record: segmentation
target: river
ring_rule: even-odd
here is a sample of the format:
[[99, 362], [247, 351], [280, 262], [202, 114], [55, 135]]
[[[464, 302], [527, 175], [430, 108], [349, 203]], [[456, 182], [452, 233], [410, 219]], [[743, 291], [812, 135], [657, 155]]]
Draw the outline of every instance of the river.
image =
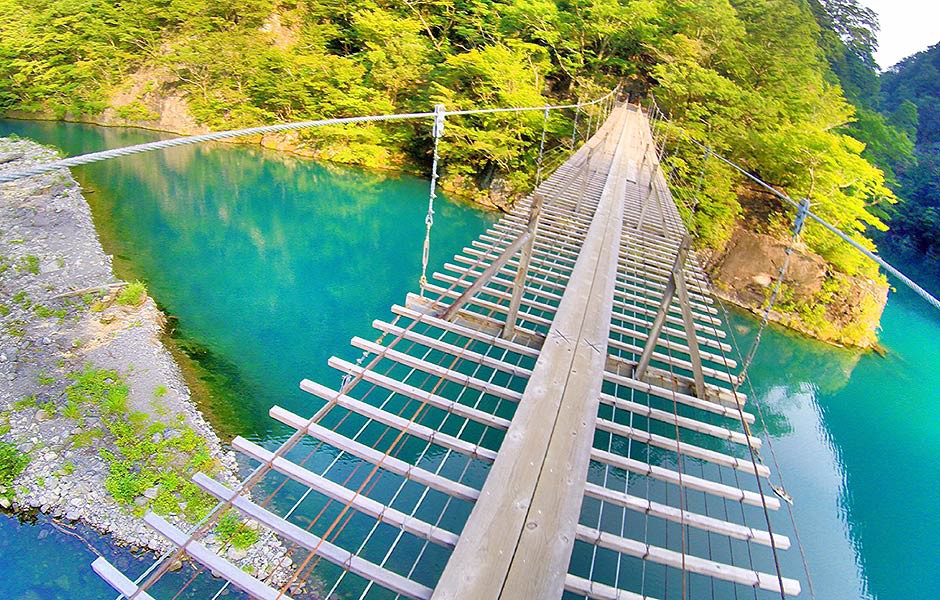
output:
[[[85, 189], [107, 252], [114, 254], [118, 276], [143, 279], [163, 309], [174, 318], [177, 342], [196, 360], [211, 401], [203, 408], [223, 435], [238, 434], [271, 445], [285, 435], [266, 414], [274, 403], [302, 412], [307, 401], [296, 385], [304, 377], [338, 385], [338, 375], [325, 365], [332, 354], [355, 359], [347, 340], [354, 335], [372, 336], [371, 319], [388, 315], [388, 307], [417, 286], [428, 183], [415, 177], [326, 166], [250, 146], [214, 145], [181, 148], [73, 169]], [[898, 599], [940, 597], [940, 553], [933, 541], [940, 538], [938, 468], [940, 464], [940, 315], [904, 290], [892, 295], [883, 320], [882, 340], [888, 357], [840, 350], [772, 329], [765, 334], [751, 375], [793, 507], [817, 599]], [[0, 515], [0, 572], [18, 575], [0, 577], [0, 599], [113, 597], [111, 590], [87, 569], [95, 553], [75, 537], [61, 532], [42, 517], [33, 525]], [[0, 136], [12, 133], [58, 147], [68, 155], [157, 139], [152, 132], [56, 123], [0, 121]], [[432, 266], [438, 266], [480, 233], [494, 217], [463, 205], [440, 200], [432, 238]], [[136, 574], [150, 561], [110, 546], [107, 540], [80, 530], [90, 544]], [[805, 580], [797, 544], [781, 555], [785, 574]], [[757, 324], [748, 316], [734, 314], [730, 325], [741, 343], [748, 343]]]

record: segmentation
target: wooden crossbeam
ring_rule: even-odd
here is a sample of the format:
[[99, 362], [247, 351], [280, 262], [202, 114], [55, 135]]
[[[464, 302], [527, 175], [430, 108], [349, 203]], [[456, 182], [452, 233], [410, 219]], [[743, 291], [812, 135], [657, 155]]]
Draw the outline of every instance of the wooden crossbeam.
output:
[[762, 496], [758, 493], [715, 482], [676, 471], [614, 454], [600, 449], [592, 449], [591, 459], [603, 464], [691, 489], [708, 493], [716, 496], [757, 506], [762, 506], [766, 503], [767, 508], [775, 510], [780, 508], [779, 500], [772, 496]]
[[790, 541], [788, 537], [753, 528], [700, 514], [610, 489], [589, 482], [585, 486], [585, 495], [606, 502], [648, 515], [734, 538], [758, 543], [770, 547], [772, 538], [777, 548], [784, 550], [790, 547]]
[[446, 547], [454, 547], [458, 538], [457, 534], [435, 526], [376, 501], [361, 493], [355, 492], [292, 462], [282, 457], [277, 457], [271, 452], [239, 436], [232, 441], [232, 447], [237, 451], [261, 463], [270, 463], [274, 470], [311, 489], [345, 505], [349, 505], [366, 515], [399, 528], [411, 534]]
[[625, 554], [695, 573], [775, 592], [782, 592], [788, 596], [799, 595], [801, 588], [799, 581], [782, 577], [782, 589], [777, 575], [746, 569], [670, 550], [583, 526], [579, 526], [577, 536], [580, 540]]
[[366, 403], [310, 380], [304, 379], [300, 385], [301, 389], [328, 401], [332, 401], [349, 410], [402, 432], [434, 444], [447, 448], [474, 458], [490, 462], [494, 461], [497, 453], [493, 450], [480, 446], [409, 420]]
[[[352, 572], [369, 579], [399, 594], [416, 599], [425, 599], [431, 597], [431, 589], [368, 561], [276, 515], [270, 511], [254, 503], [245, 496], [236, 496], [232, 502], [232, 506], [243, 514], [258, 521], [276, 533], [296, 544], [325, 558], [332, 563], [340, 565]], [[201, 488], [221, 501], [232, 497], [232, 490], [201, 473], [197, 473], [192, 480]], [[277, 592], [275, 596], [264, 596], [265, 599], [287, 598], [282, 592]], [[238, 585], [227, 573], [226, 578]], [[253, 595], [251, 589], [241, 588]]]
[[463, 500], [474, 501], [479, 497], [479, 491], [475, 489], [436, 474], [353, 440], [324, 427], [308, 421], [278, 406], [274, 406], [269, 411], [271, 416], [277, 420], [341, 450], [396, 474], [452, 496]]
[[178, 547], [184, 548], [185, 553], [201, 564], [222, 576], [239, 589], [260, 600], [290, 600], [289, 596], [282, 591], [272, 588], [213, 552], [199, 541], [190, 539], [188, 535], [162, 517], [152, 512], [148, 512], [143, 518], [144, 522]]

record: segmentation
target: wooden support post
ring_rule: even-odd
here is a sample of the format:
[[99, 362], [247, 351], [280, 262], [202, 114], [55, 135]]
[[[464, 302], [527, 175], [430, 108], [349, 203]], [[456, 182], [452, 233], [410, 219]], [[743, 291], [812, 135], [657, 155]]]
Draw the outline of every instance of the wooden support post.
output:
[[503, 339], [510, 339], [513, 335], [519, 308], [525, 289], [525, 283], [529, 265], [532, 256], [534, 243], [543, 201], [543, 196], [539, 193], [534, 193], [527, 225], [528, 240], [522, 248], [521, 254], [513, 284], [513, 292], [502, 334]]
[[519, 235], [513, 243], [509, 245], [465, 291], [445, 310], [438, 316], [445, 320], [451, 320], [466, 303], [487, 284], [506, 263], [522, 248], [528, 243], [533, 234], [527, 231]]
[[634, 379], [642, 379], [648, 367], [667, 316], [668, 310], [674, 296], [678, 293], [688, 344], [697, 397], [705, 398], [705, 384], [697, 338], [687, 289], [683, 271], [691, 243], [691, 238], [687, 235], [681, 243], [675, 262], [664, 292], [663, 298], [654, 321], [650, 329], [646, 343], [635, 370]]

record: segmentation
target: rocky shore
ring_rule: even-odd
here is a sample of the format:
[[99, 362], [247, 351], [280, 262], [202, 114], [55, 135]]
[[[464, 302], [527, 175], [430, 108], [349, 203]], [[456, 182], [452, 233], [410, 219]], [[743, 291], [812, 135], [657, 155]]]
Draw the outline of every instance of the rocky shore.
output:
[[[195, 470], [206, 472], [231, 487], [237, 484], [235, 456], [224, 448], [194, 404], [176, 363], [160, 340], [165, 318], [140, 285], [118, 281], [97, 237], [89, 209], [76, 182], [66, 170], [0, 185], [0, 508], [13, 511], [39, 510], [56, 518], [87, 523], [122, 544], [159, 551], [167, 550], [169, 543], [142, 523], [141, 515], [153, 509], [186, 530], [215, 503], [188, 482]], [[246, 570], [263, 579], [273, 572], [275, 581], [288, 563], [276, 567], [285, 550], [279, 541], [253, 521], [237, 522], [236, 535], [219, 531], [209, 536], [210, 544]], [[0, 139], [0, 171], [21, 169], [28, 164], [57, 158], [55, 151], [25, 140]]]

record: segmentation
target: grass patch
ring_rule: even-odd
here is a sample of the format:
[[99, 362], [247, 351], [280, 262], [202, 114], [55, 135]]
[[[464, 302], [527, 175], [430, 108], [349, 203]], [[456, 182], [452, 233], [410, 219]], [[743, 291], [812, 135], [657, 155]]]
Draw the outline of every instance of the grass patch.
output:
[[66, 395], [69, 401], [79, 404], [89, 402], [98, 407], [106, 415], [117, 415], [126, 412], [129, 393], [129, 388], [115, 370], [96, 369], [88, 365], [84, 371], [69, 374], [69, 378], [74, 379], [75, 382], [66, 388]]
[[153, 391], [153, 395], [154, 399], [159, 399], [166, 395], [168, 391], [164, 385], [157, 385]]
[[55, 402], [50, 400], [41, 404], [40, 408], [44, 411], [50, 416], [54, 416], [57, 414], [58, 410]]
[[13, 403], [13, 410], [22, 410], [30, 408], [38, 408], [37, 398], [36, 395], [29, 395], [24, 398]]
[[26, 467], [29, 463], [30, 459], [26, 454], [19, 451], [14, 444], [7, 442], [0, 442], [0, 485], [8, 491], [3, 492], [3, 497], [12, 498], [12, 484], [15, 479]]
[[26, 324], [24, 320], [16, 319], [11, 321], [5, 325], [5, 331], [10, 335], [16, 337], [23, 337], [25, 334], [25, 330]]
[[0, 317], [4, 317], [8, 315], [9, 314], [11, 309], [8, 305], [4, 304], [0, 304]]
[[56, 317], [60, 323], [68, 316], [68, 312], [67, 308], [52, 309], [44, 305], [37, 304], [32, 307], [36, 315], [41, 318]]
[[136, 281], [125, 286], [116, 298], [116, 302], [121, 305], [128, 306], [139, 306], [144, 300], [146, 292], [146, 287], [141, 281]]
[[41, 385], [52, 385], [56, 383], [56, 378], [45, 373], [40, 373], [37, 377], [37, 382]]
[[35, 275], [39, 275], [39, 257], [35, 255], [27, 255], [20, 258], [15, 268], [20, 271], [24, 271]]
[[25, 290], [20, 290], [13, 295], [12, 299], [13, 303], [20, 305], [24, 310], [28, 310], [32, 305], [32, 301], [28, 294]]
[[240, 550], [246, 549], [257, 542], [259, 535], [256, 530], [248, 528], [239, 518], [237, 513], [233, 511], [229, 511], [224, 514], [216, 525], [215, 531], [221, 541], [225, 544], [230, 543], [235, 549]]
[[[166, 431], [167, 424], [152, 421], [150, 415], [142, 412], [128, 412], [128, 384], [114, 371], [95, 369], [89, 366], [83, 371], [69, 375], [75, 381], [65, 391], [72, 408], [66, 407], [70, 414], [86, 414], [96, 408], [108, 433], [114, 437], [113, 448], [99, 450], [109, 469], [109, 474], [105, 481], [105, 487], [116, 501], [136, 512], [143, 512], [147, 508], [135, 506], [135, 500], [152, 488], [158, 489], [157, 497], [150, 501], [150, 508], [159, 514], [182, 513], [191, 523], [202, 519], [215, 504], [215, 500], [197, 488], [190, 480], [195, 471], [200, 471], [212, 475], [219, 469], [219, 463], [211, 457], [204, 440], [182, 422], [175, 426], [173, 435], [154, 435]], [[78, 441], [74, 435], [73, 446]]]
[[76, 420], [82, 420], [84, 413], [78, 403], [71, 399], [69, 399], [63, 409], [62, 414], [65, 417]]
[[96, 428], [83, 431], [81, 433], [70, 436], [69, 440], [74, 448], [81, 448], [91, 446], [96, 439], [104, 437], [107, 434], [101, 429]]

